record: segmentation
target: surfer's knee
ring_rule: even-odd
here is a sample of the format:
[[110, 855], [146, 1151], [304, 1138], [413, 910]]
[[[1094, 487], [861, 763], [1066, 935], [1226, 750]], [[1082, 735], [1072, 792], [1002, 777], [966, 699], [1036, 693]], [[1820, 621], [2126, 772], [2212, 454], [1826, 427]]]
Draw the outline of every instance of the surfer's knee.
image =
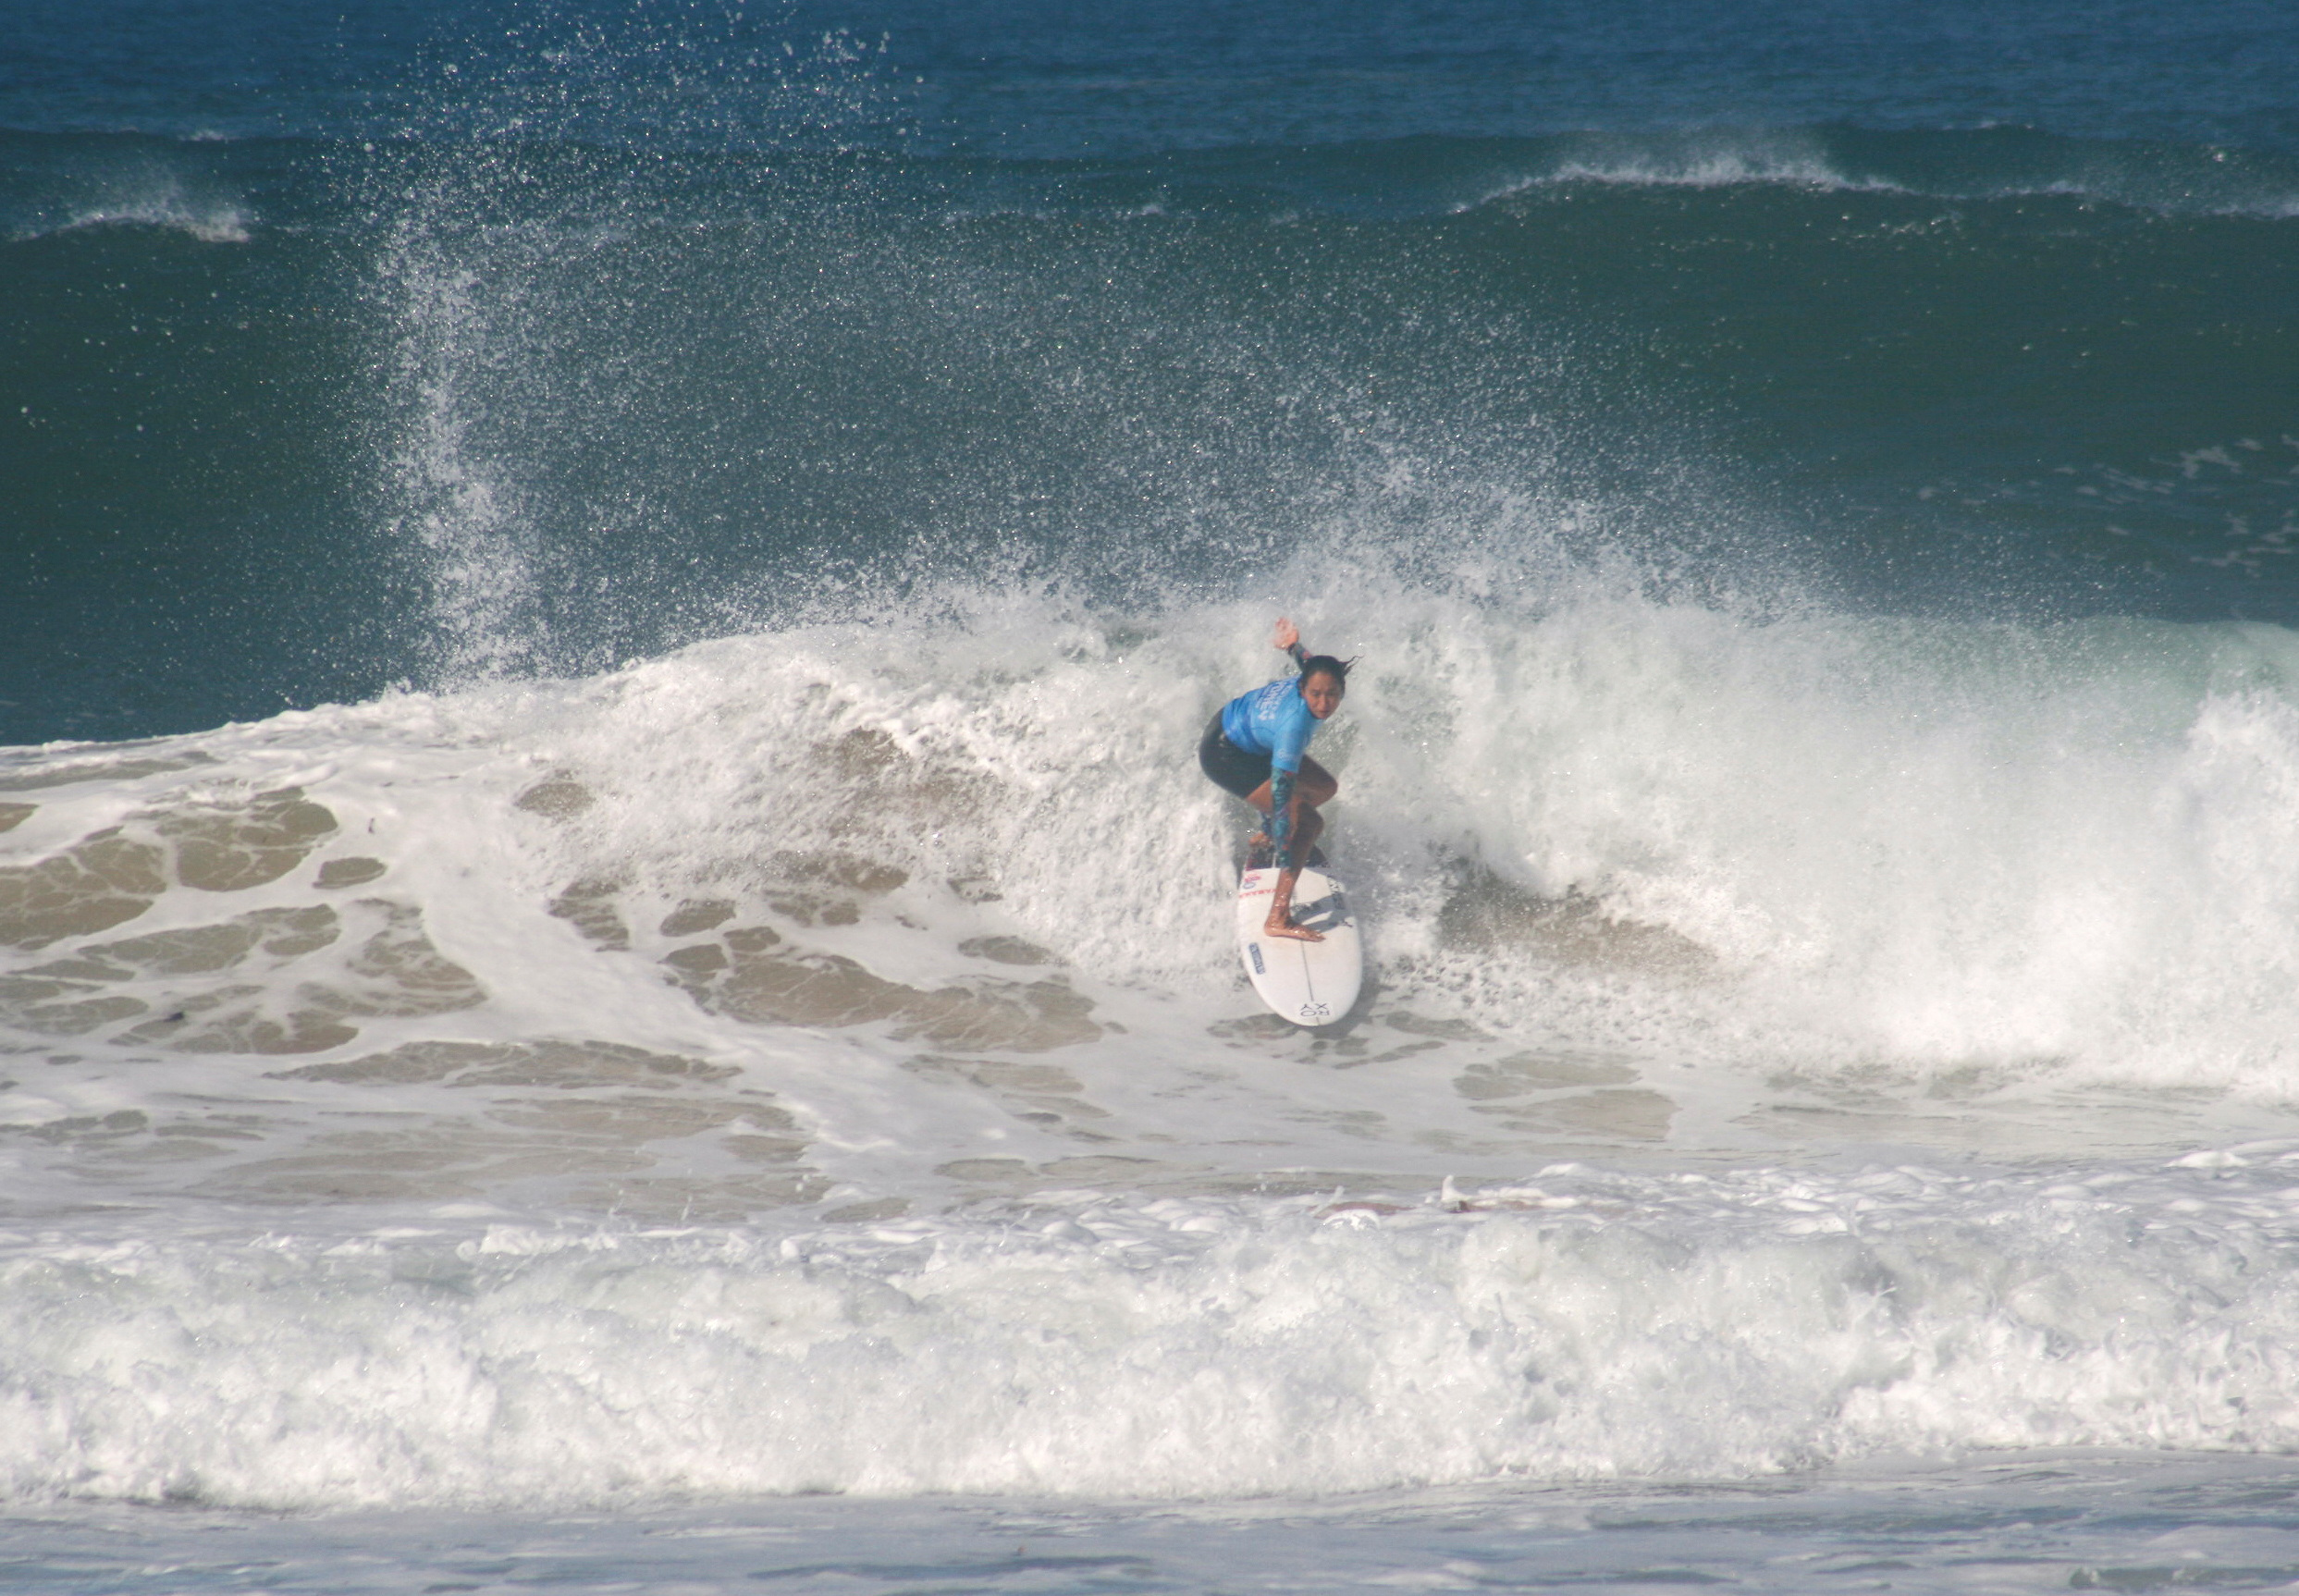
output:
[[1314, 804], [1329, 801], [1337, 791], [1337, 780], [1331, 772], [1312, 759], [1304, 758], [1296, 776], [1296, 791], [1305, 802]]

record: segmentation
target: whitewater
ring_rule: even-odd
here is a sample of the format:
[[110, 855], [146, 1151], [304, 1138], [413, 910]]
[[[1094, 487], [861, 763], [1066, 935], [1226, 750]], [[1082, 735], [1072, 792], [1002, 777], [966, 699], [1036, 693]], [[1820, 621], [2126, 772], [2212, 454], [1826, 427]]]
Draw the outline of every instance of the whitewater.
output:
[[1730, 612], [1590, 588], [1544, 602], [1409, 590], [1366, 566], [1308, 609], [1309, 634], [1364, 657], [1321, 754], [1342, 778], [1333, 846], [1362, 906], [1376, 990], [1345, 1023], [1304, 1033], [1257, 1010], [1220, 914], [1242, 825], [1186, 756], [1210, 706], [1272, 664], [1254, 606], [1114, 615], [1050, 596], [718, 641], [589, 678], [412, 693], [146, 743], [15, 750], [6, 768], [7, 1410], [0, 1473], [15, 1500], [182, 1501], [249, 1508], [588, 1508], [810, 1492], [1200, 1499], [1569, 1480], [1762, 1479], [1818, 1467], [2037, 1446], [2277, 1453], [2295, 1443], [2291, 959], [2299, 741], [2281, 629], [2105, 621], [2035, 630]]
[[[240, 0], [123, 13], [26, 0], [0, 63], [0, 1582], [34, 1591], [1252, 1592], [1733, 1585], [1767, 1591], [2299, 1589], [2299, 288], [2290, 18], [2247, 0], [2144, 15], [2067, 5], [1364, 11], [644, 6], [509, 1], [259, 16]], [[1341, 780], [1324, 841], [1367, 939], [1363, 1001], [1313, 1031], [1261, 1009], [1228, 935], [1248, 816], [1195, 766], [1208, 716], [1282, 671], [1277, 617], [1356, 667], [1313, 752]]]

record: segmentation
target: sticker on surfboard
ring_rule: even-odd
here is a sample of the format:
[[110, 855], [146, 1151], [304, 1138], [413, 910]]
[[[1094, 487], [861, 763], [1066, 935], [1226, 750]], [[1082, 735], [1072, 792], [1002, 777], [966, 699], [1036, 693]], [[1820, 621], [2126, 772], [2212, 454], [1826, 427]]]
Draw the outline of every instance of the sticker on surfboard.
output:
[[1320, 869], [1302, 870], [1293, 898], [1294, 922], [1322, 933], [1323, 941], [1314, 942], [1266, 936], [1264, 927], [1278, 872], [1272, 868], [1245, 871], [1236, 898], [1236, 921], [1241, 964], [1259, 995], [1273, 1013], [1300, 1026], [1332, 1024], [1346, 1015], [1357, 1001], [1362, 981], [1362, 954], [1358, 931], [1339, 881]]

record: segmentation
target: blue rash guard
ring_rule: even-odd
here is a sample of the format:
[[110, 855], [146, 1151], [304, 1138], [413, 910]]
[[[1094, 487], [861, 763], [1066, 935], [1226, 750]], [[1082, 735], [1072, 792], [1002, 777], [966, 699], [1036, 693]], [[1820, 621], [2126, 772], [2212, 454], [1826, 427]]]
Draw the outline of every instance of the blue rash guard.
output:
[[1242, 752], [1271, 758], [1272, 813], [1267, 829], [1280, 869], [1296, 868], [1290, 848], [1292, 827], [1291, 802], [1300, 762], [1319, 723], [1302, 697], [1297, 677], [1276, 680], [1230, 701], [1222, 711], [1223, 735]]

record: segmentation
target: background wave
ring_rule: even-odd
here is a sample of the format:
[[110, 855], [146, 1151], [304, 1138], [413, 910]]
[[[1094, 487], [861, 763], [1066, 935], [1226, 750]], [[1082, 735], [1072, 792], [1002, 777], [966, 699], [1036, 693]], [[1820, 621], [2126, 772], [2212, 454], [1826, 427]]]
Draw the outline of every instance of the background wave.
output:
[[20, 346], [4, 425], [36, 620], [12, 643], [9, 736], [125, 735], [496, 672], [583, 672], [711, 635], [842, 614], [934, 587], [1053, 583], [1113, 602], [1227, 597], [1306, 551], [1407, 546], [1434, 573], [1491, 559], [1640, 567], [1668, 590], [1821, 595], [1856, 612], [2292, 620], [2294, 519], [2288, 175], [2270, 154], [2130, 150], [2014, 132], [1890, 135], [1819, 131], [1379, 144], [1078, 163], [640, 152], [546, 143], [351, 145], [12, 135], [0, 265]]

